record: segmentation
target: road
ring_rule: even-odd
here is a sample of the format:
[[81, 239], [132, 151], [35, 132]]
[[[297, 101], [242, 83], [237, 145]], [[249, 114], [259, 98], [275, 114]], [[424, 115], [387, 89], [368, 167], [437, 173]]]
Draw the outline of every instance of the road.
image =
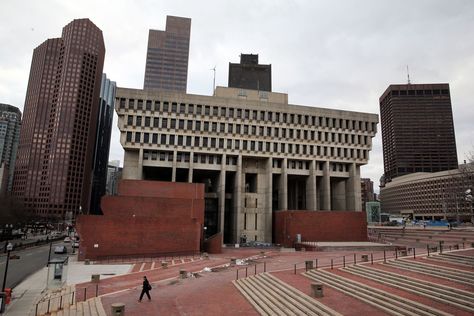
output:
[[[9, 264], [6, 284], [5, 288], [13, 288], [31, 274], [46, 266], [48, 259], [49, 244], [41, 246], [29, 248], [19, 251], [12, 251], [10, 255], [19, 255], [21, 259], [10, 259]], [[2, 286], [5, 271], [6, 261], [6, 255], [0, 256], [0, 286]], [[63, 245], [62, 242], [53, 243], [51, 254], [51, 258], [64, 257], [65, 255], [54, 254], [54, 249], [55, 245]], [[71, 253], [71, 248], [70, 244], [63, 244], [67, 246], [69, 253]]]

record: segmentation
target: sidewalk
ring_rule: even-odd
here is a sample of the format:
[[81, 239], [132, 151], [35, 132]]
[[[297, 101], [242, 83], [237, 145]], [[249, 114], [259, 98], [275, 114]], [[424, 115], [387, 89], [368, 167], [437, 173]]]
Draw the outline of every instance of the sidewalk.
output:
[[37, 302], [41, 297], [45, 290], [47, 283], [47, 269], [48, 268], [44, 267], [29, 277], [13, 289], [11, 304], [7, 305], [6, 311], [4, 315], [13, 316], [27, 316], [34, 315], [35, 311], [34, 309]]

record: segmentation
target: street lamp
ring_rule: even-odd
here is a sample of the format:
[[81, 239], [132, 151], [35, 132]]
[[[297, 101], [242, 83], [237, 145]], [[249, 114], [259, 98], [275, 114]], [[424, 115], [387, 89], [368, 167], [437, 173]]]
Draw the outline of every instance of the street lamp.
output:
[[13, 245], [10, 243], [8, 243], [7, 248], [7, 257], [5, 269], [4, 275], [2, 288], [2, 292], [5, 292], [6, 281], [8, 268], [9, 264], [10, 257], [10, 253], [13, 248]]

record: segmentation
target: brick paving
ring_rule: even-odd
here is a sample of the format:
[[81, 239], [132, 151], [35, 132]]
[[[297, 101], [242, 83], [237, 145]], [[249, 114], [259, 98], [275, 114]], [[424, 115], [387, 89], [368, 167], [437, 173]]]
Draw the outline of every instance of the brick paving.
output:
[[[229, 263], [231, 258], [242, 258], [255, 257], [252, 263], [257, 263], [257, 273], [263, 272], [263, 263], [266, 262], [266, 271], [271, 271], [274, 276], [309, 295], [311, 280], [299, 274], [304, 271], [304, 261], [318, 259], [318, 266], [329, 267], [331, 257], [335, 266], [334, 270], [326, 269], [331, 272], [424, 304], [455, 315], [470, 315], [468, 312], [386, 285], [373, 281], [336, 269], [336, 264], [342, 265], [342, 259], [345, 255], [347, 265], [352, 265], [354, 253], [359, 264], [362, 254], [373, 254], [375, 264], [369, 266], [382, 270], [393, 272], [473, 292], [473, 287], [434, 277], [415, 273], [382, 264], [383, 252], [357, 251], [309, 252], [280, 252], [273, 249], [266, 249], [264, 258], [260, 249], [245, 248], [235, 249], [226, 248], [222, 254], [213, 256], [209, 259], [182, 263], [163, 269], [160, 262], [155, 262], [153, 270], [153, 263], [149, 262], [142, 266], [148, 270], [139, 272], [143, 263], [137, 263], [133, 273], [101, 280], [99, 284], [99, 293], [106, 312], [111, 316], [111, 304], [118, 302], [126, 303], [126, 314], [143, 316], [152, 315], [259, 315], [253, 307], [232, 284], [239, 269], [239, 277], [245, 277], [245, 266], [233, 266], [221, 269], [217, 272], [201, 272], [200, 277], [181, 280], [176, 279], [180, 269], [195, 272], [200, 271], [205, 267], [214, 267]], [[325, 285], [324, 292], [325, 296], [317, 300], [344, 315], [385, 315], [384, 312]], [[151, 302], [145, 298], [142, 302], [137, 302], [141, 289], [142, 278], [145, 274], [153, 286]], [[78, 301], [84, 298], [83, 288], [87, 288], [87, 298], [95, 296], [96, 283], [86, 282], [76, 286]], [[255, 265], [247, 266], [248, 275], [255, 274]], [[463, 255], [474, 254], [474, 250], [463, 251]], [[394, 252], [386, 252], [387, 258], [395, 256]], [[294, 274], [294, 263], [297, 263], [297, 275]], [[425, 261], [429, 260], [417, 257], [416, 261]], [[421, 254], [421, 250], [417, 250], [417, 254]], [[434, 264], [441, 264], [430, 260]]]

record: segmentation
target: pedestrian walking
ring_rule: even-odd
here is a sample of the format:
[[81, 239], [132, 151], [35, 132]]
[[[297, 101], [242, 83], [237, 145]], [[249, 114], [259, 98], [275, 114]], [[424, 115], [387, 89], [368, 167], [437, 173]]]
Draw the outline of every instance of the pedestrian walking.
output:
[[142, 286], [142, 290], [139, 299], [139, 301], [140, 303], [143, 297], [145, 293], [146, 294], [150, 302], [151, 298], [149, 292], [152, 288], [146, 276], [144, 276], [143, 284]]

